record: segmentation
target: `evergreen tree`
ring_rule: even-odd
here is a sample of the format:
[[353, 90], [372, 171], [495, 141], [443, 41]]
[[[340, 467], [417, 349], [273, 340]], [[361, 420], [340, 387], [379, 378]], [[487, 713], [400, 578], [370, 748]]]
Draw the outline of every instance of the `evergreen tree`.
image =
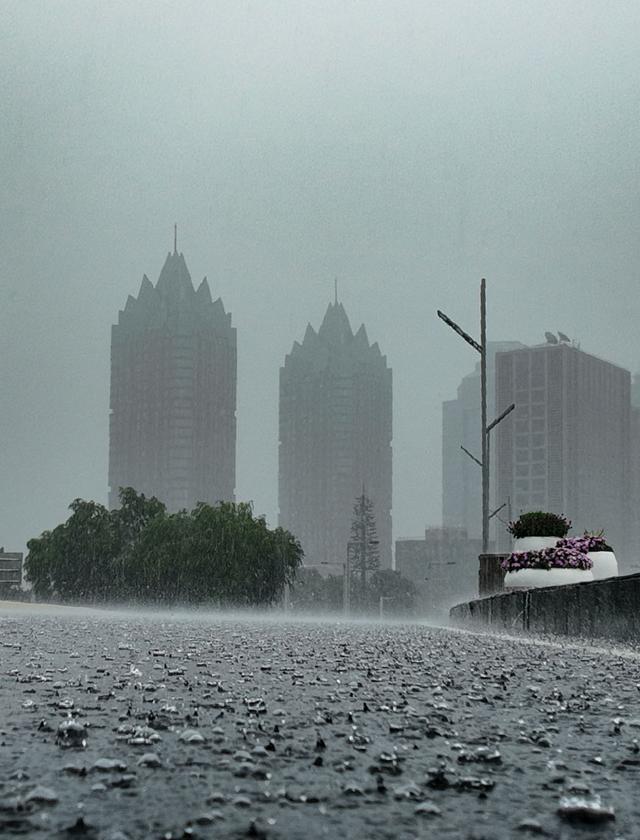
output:
[[351, 562], [351, 576], [358, 576], [360, 581], [359, 592], [359, 599], [362, 606], [366, 604], [367, 584], [367, 573], [375, 571], [379, 568], [379, 545], [374, 514], [373, 503], [366, 494], [364, 486], [361, 495], [357, 497], [354, 506], [350, 545], [352, 549]]

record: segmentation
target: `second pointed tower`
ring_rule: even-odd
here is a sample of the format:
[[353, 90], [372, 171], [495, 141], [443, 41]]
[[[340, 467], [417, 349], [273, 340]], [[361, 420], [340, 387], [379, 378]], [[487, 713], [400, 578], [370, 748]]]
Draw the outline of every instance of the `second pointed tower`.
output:
[[392, 448], [392, 372], [377, 343], [370, 344], [364, 325], [354, 334], [343, 305], [336, 300], [328, 308], [318, 332], [308, 325], [303, 342], [295, 342], [280, 371], [279, 456], [279, 498], [280, 524], [299, 537], [305, 553], [305, 565], [314, 566], [324, 573], [342, 574], [350, 533], [354, 501], [364, 491], [373, 504], [379, 542], [381, 568], [391, 568]]

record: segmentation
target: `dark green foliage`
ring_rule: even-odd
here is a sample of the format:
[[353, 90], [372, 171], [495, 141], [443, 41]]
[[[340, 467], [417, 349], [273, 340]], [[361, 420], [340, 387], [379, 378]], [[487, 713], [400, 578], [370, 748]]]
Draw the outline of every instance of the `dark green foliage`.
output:
[[571, 522], [561, 515], [546, 512], [537, 511], [525, 513], [520, 515], [519, 519], [514, 522], [510, 522], [507, 530], [516, 538], [520, 538], [532, 536], [565, 537], [571, 526]]
[[388, 569], [376, 571], [370, 578], [368, 596], [370, 609], [376, 610], [380, 605], [380, 598], [384, 599], [382, 606], [383, 615], [411, 614], [415, 609], [415, 604], [417, 593], [417, 589], [413, 581], [403, 577], [399, 572]]
[[[376, 570], [368, 580], [364, 604], [358, 603], [356, 611], [358, 615], [378, 616], [380, 612], [380, 598], [384, 599], [382, 609], [384, 616], [408, 616], [414, 613], [417, 590], [413, 582], [405, 578], [398, 572], [390, 570]], [[304, 612], [341, 614], [343, 610], [343, 577], [330, 575], [324, 578], [316, 569], [302, 567], [290, 591], [289, 606], [293, 612]]]
[[331, 575], [324, 577], [314, 568], [303, 568], [299, 572], [291, 588], [289, 596], [289, 608], [295, 612], [332, 613], [342, 613], [343, 607], [343, 577]]
[[94, 502], [74, 501], [70, 507], [72, 514], [66, 523], [29, 541], [25, 570], [38, 598], [58, 598], [64, 600], [101, 602], [128, 601], [147, 603], [210, 603], [239, 606], [269, 605], [281, 597], [284, 586], [291, 583], [302, 560], [302, 548], [292, 535], [280, 528], [270, 531], [263, 517], [254, 517], [250, 504], [222, 503], [214, 507], [200, 503], [192, 513], [167, 514], [164, 505], [154, 498], [147, 498], [130, 488], [120, 489], [120, 508], [110, 512]]

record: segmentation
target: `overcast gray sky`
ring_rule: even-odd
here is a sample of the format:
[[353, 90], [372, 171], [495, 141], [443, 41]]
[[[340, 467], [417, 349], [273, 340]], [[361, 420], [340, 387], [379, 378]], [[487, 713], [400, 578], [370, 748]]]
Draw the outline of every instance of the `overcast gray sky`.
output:
[[132, 0], [0, 0], [0, 247], [0, 544], [19, 551], [27, 539], [65, 519], [67, 504], [76, 496], [106, 501], [110, 326], [145, 272], [155, 281], [172, 242], [174, 221], [194, 281], [206, 274], [239, 328], [238, 493], [274, 522], [277, 509], [277, 402], [279, 365], [308, 322], [318, 327], [338, 276], [341, 298], [355, 328], [362, 322], [387, 355], [394, 372], [394, 535], [417, 535], [441, 516], [441, 405], [476, 361], [472, 351], [435, 318], [438, 307], [476, 333], [479, 278], [488, 279], [490, 338], [539, 343], [546, 329], [565, 331], [589, 351], [635, 370], [640, 368], [639, 304], [640, 242], [640, 2], [562, 1], [335, 2], [331, 0], [195, 2]]

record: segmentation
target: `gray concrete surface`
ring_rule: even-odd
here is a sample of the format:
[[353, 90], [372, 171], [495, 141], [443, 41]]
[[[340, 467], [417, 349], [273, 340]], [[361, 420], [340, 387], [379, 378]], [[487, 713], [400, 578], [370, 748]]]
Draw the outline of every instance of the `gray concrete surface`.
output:
[[295, 622], [199, 615], [146, 615], [3, 605], [0, 610], [0, 836], [116, 838], [241, 837], [292, 838], [479, 838], [548, 837], [639, 838], [640, 804], [637, 796], [640, 767], [640, 657], [631, 649], [602, 649], [478, 635], [422, 626]]
[[573, 637], [596, 638], [625, 643], [640, 643], [640, 573], [592, 582], [555, 587], [506, 592], [456, 605], [450, 611], [451, 621], [455, 626], [489, 628], [500, 631], [523, 631], [538, 634], [566, 635]]

